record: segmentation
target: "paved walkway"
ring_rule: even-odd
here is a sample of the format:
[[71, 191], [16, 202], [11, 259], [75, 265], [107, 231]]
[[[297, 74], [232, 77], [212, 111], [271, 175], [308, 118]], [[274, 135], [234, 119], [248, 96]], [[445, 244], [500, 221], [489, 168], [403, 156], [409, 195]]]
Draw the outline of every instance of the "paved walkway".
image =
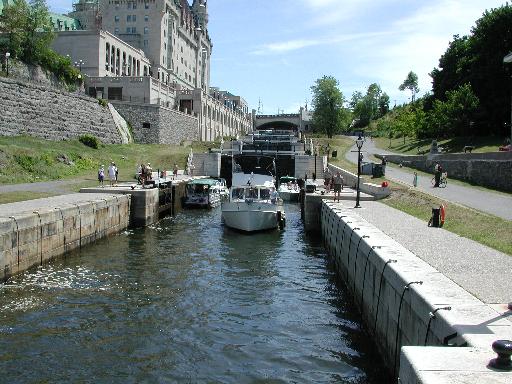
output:
[[[484, 190], [456, 184], [452, 183], [448, 180], [448, 186], [445, 188], [433, 188], [431, 182], [431, 177], [426, 177], [419, 175], [417, 189], [440, 198], [467, 206], [483, 212], [497, 216], [507, 220], [512, 220], [512, 194], [503, 194], [494, 192], [490, 190]], [[413, 178], [412, 169], [402, 169], [389, 163], [386, 165], [386, 178], [404, 183], [412, 186]], [[376, 148], [373, 141], [367, 139], [363, 146], [363, 154], [367, 159], [370, 155], [379, 154], [391, 154], [391, 152]], [[353, 163], [357, 163], [357, 152], [348, 151], [345, 158]], [[357, 151], [357, 147], [353, 146], [352, 151]]]
[[[382, 203], [370, 201], [361, 204], [363, 208], [355, 209], [350, 203], [342, 202], [343, 206], [350, 209], [399, 243], [443, 274], [485, 303], [490, 304], [504, 304], [512, 302], [512, 257], [471, 240], [457, 235], [440, 228], [427, 227], [427, 223]], [[508, 318], [512, 321], [512, 317]]]

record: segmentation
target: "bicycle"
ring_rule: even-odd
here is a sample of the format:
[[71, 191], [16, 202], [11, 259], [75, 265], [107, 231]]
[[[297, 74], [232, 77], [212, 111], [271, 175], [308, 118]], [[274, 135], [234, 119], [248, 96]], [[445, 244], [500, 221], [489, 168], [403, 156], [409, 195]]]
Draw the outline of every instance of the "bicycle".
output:
[[[439, 182], [439, 187], [441, 188], [445, 188], [447, 185], [447, 172], [443, 172], [441, 175]], [[435, 186], [435, 175], [431, 180], [432, 185]]]

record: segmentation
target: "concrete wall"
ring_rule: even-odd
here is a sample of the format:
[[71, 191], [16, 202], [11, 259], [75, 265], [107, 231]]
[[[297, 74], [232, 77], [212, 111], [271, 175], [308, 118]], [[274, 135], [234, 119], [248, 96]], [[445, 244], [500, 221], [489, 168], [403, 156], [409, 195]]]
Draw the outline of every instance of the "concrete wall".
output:
[[[512, 332], [512, 323], [491, 308], [474, 297], [392, 239], [354, 213], [354, 209], [343, 207], [338, 204], [323, 201], [321, 212], [321, 226], [322, 236], [329, 252], [335, 263], [337, 272], [345, 283], [353, 299], [370, 334], [374, 339], [386, 365], [392, 374], [397, 376], [400, 368], [400, 347], [405, 346], [423, 346], [425, 342], [431, 346], [465, 346], [490, 350], [491, 343], [498, 339], [509, 339]], [[451, 310], [439, 310], [429, 326], [430, 314], [435, 308], [450, 306]], [[454, 359], [445, 359], [445, 364], [455, 365], [460, 362]], [[424, 382], [423, 381], [400, 381], [403, 383]]]
[[[298, 178], [304, 178], [306, 173], [308, 178], [313, 178], [313, 173], [317, 172], [316, 173], [316, 178], [320, 179], [323, 178], [323, 172], [327, 165], [327, 156], [298, 155], [295, 158], [295, 172], [294, 176]], [[316, 161], [316, 167], [314, 166]]]
[[[381, 199], [390, 195], [391, 191], [390, 187], [384, 187], [381, 185], [360, 181], [360, 191], [373, 196], [377, 199]], [[334, 174], [339, 171], [344, 180], [344, 184], [350, 187], [355, 189], [357, 185], [357, 175], [347, 171], [341, 168], [331, 164], [329, 164], [328, 167], [330, 171]]]
[[[453, 154], [443, 154], [424, 156], [416, 156], [386, 155], [386, 159], [390, 162], [399, 164], [400, 162], [405, 166], [415, 168], [425, 172], [432, 173], [436, 163], [439, 163], [448, 174], [448, 177], [462, 180], [482, 186], [508, 191], [512, 191], [512, 152], [493, 152], [495, 153]], [[377, 157], [383, 157], [379, 155]]]
[[42, 86], [4, 78], [0, 78], [0, 93], [2, 100], [0, 104], [0, 135], [11, 136], [24, 134], [51, 140], [73, 139], [85, 134], [95, 135], [104, 143], [121, 143], [121, 136], [114, 122], [110, 110], [99, 105], [97, 100], [81, 95], [58, 90], [54, 88]]
[[180, 144], [184, 140], [198, 140], [198, 121], [195, 117], [164, 107], [156, 105], [127, 103], [123, 102], [113, 101], [111, 102], [124, 119], [130, 123], [133, 129], [134, 139], [136, 143]]
[[221, 153], [193, 153], [194, 174], [195, 176], [204, 175], [202, 176], [220, 177], [221, 161]]
[[9, 217], [6, 217], [6, 209], [0, 218], [0, 281], [34, 266], [41, 265], [46, 261], [101, 238], [120, 231], [128, 226], [130, 207], [130, 196], [117, 196], [105, 195], [99, 199], [96, 195], [91, 201], [77, 201], [76, 204], [64, 203], [58, 206], [50, 207], [45, 203], [45, 207], [32, 212], [11, 213]]

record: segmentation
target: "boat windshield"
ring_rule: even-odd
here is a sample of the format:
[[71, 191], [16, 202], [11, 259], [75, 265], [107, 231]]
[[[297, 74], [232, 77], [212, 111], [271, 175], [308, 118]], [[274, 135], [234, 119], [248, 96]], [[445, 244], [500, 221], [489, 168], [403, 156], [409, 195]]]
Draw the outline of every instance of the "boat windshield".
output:
[[248, 198], [257, 199], [258, 197], [258, 189], [256, 188], [249, 188], [246, 192], [246, 197]]
[[271, 199], [270, 198], [270, 190], [268, 189], [261, 189], [260, 192], [260, 199], [265, 200]]
[[232, 199], [244, 199], [245, 197], [244, 188], [233, 188], [232, 191]]

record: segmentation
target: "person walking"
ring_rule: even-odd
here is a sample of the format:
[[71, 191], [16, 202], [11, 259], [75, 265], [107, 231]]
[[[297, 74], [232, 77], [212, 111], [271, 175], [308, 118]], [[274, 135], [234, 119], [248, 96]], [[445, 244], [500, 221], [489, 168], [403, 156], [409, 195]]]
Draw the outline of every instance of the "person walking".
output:
[[177, 179], [178, 171], [178, 167], [176, 163], [175, 162], [173, 169], [173, 180], [176, 180]]
[[387, 162], [386, 156], [383, 156], [382, 159], [381, 163], [382, 167], [382, 172], [383, 176], [385, 175], [385, 171]]
[[416, 187], [417, 187], [418, 181], [418, 176], [417, 172], [414, 172], [413, 182], [413, 186]]
[[324, 172], [324, 186], [327, 194], [328, 193], [330, 192], [330, 186], [332, 175], [329, 169], [330, 168], [326, 168]]
[[103, 189], [104, 185], [104, 178], [105, 174], [104, 165], [101, 165], [98, 171], [98, 180], [101, 188], [102, 187]]
[[341, 190], [343, 190], [343, 178], [340, 173], [339, 170], [334, 177], [333, 179], [334, 191], [334, 201], [338, 200], [339, 202], [341, 199]]

